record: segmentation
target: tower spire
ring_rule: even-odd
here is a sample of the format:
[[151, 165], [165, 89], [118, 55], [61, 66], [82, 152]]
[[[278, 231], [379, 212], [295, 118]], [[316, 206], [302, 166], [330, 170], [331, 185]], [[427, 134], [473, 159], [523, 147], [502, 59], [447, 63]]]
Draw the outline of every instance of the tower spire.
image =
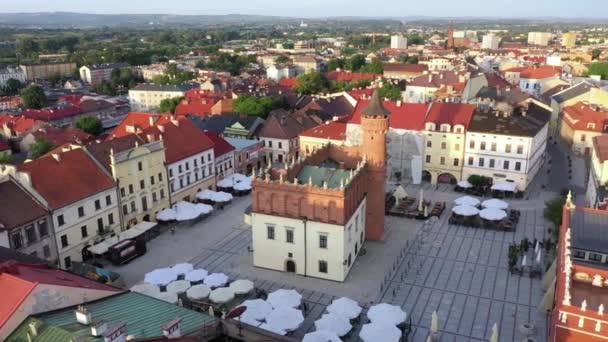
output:
[[371, 98], [368, 104], [361, 112], [362, 115], [369, 116], [386, 116], [390, 114], [389, 110], [385, 109], [380, 98], [379, 94], [378, 89], [375, 89]]

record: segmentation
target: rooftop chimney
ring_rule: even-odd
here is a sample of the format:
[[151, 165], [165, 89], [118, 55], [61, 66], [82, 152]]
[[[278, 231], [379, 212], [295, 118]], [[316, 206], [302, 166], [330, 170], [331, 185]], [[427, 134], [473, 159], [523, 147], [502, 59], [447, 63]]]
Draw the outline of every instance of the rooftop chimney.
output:
[[58, 162], [61, 162], [61, 155], [57, 153], [54, 153], [50, 155]]
[[154, 121], [155, 121], [153, 116], [151, 116], [153, 115], [149, 116], [149, 125], [152, 126], [154, 125]]
[[432, 78], [433, 78], [432, 74], [429, 74], [428, 77], [428, 82], [432, 82]]
[[84, 305], [79, 305], [75, 311], [75, 314], [77, 322], [84, 325], [88, 325], [91, 324], [91, 314]]
[[108, 325], [107, 324], [104, 320], [100, 321], [91, 325], [91, 335], [97, 337], [99, 337], [103, 335], [107, 330]]
[[168, 322], [161, 327], [162, 332], [164, 336], [168, 339], [179, 338], [181, 337], [181, 323], [182, 319], [181, 318], [177, 318]]
[[127, 338], [126, 337], [126, 323], [122, 323], [108, 330], [103, 334], [104, 340], [104, 342], [126, 342]]

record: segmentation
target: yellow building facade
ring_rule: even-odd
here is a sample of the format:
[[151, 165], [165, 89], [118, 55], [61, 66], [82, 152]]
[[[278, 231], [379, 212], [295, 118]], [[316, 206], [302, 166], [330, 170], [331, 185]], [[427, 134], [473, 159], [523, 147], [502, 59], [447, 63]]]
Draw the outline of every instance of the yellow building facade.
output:
[[456, 127], [453, 132], [441, 131], [435, 130], [432, 123], [427, 123], [423, 132], [425, 141], [423, 178], [430, 181], [433, 185], [439, 182], [446, 182], [450, 179], [457, 181], [461, 180], [462, 174], [465, 143], [465, 134], [464, 127]]

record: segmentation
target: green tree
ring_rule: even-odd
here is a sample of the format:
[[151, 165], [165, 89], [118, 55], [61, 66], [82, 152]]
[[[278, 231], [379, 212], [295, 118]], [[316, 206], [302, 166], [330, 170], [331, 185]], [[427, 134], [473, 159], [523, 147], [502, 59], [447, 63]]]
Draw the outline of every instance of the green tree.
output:
[[53, 147], [49, 140], [43, 137], [39, 137], [37, 138], [36, 138], [34, 143], [30, 146], [30, 153], [32, 158], [35, 159], [49, 152]]
[[344, 59], [333, 58], [329, 60], [327, 64], [327, 68], [329, 71], [333, 71], [337, 69], [344, 69], [345, 65], [345, 63]]
[[89, 116], [84, 116], [86, 117], [81, 117], [76, 120], [75, 125], [78, 128], [92, 135], [97, 136], [103, 132], [103, 126], [101, 120], [95, 117]]
[[600, 56], [602, 51], [599, 49], [594, 49], [591, 51], [592, 59], [593, 60], [598, 60]]
[[347, 63], [347, 69], [353, 71], [353, 72], [360, 71], [358, 70], [366, 64], [365, 58], [363, 55], [357, 54], [352, 57]]
[[10, 161], [10, 155], [7, 153], [0, 153], [0, 164], [8, 164]]
[[47, 98], [43, 90], [39, 85], [35, 84], [31, 84], [22, 90], [21, 93], [23, 103], [26, 108], [35, 109], [39, 109], [45, 107], [47, 103]]
[[374, 58], [370, 64], [367, 64], [360, 68], [359, 72], [365, 72], [378, 74], [382, 74], [383, 72], [383, 65], [381, 61], [376, 58]]
[[48, 80], [50, 83], [52, 87], [54, 87], [59, 83], [61, 82], [61, 75], [58, 73], [54, 73], [50, 75], [49, 74]]
[[600, 75], [602, 79], [608, 79], [608, 63], [603, 63], [597, 62], [591, 64], [588, 69], [587, 75]]
[[292, 61], [288, 56], [284, 55], [281, 55], [275, 58], [275, 63], [282, 64], [291, 63]]
[[419, 45], [424, 43], [424, 42], [423, 38], [416, 34], [408, 36], [408, 45]]
[[402, 99], [402, 90], [400, 89], [396, 86], [391, 83], [385, 83], [382, 87], [378, 89], [378, 93], [381, 98], [387, 98], [391, 100], [392, 101], [397, 101]]
[[18, 80], [10, 78], [11, 79], [8, 79], [5, 85], [1, 90], [0, 93], [1, 93], [5, 96], [10, 96], [19, 94], [20, 90], [23, 88], [23, 84]]
[[233, 103], [234, 110], [238, 113], [242, 113], [263, 118], [266, 118], [269, 112], [276, 109], [284, 108], [285, 109], [289, 107], [284, 97], [276, 96], [270, 96], [258, 97], [245, 95], [243, 96], [239, 96]]
[[164, 113], [165, 112], [174, 113], [177, 106], [184, 98], [182, 97], [176, 97], [172, 98], [164, 99], [160, 102], [160, 111]]
[[23, 38], [18, 41], [17, 47], [17, 51], [21, 56], [26, 57], [35, 56], [38, 52], [40, 48], [40, 47], [37, 41], [31, 38]]
[[317, 72], [311, 72], [304, 74], [297, 76], [297, 85], [293, 88], [297, 93], [306, 94], [316, 94], [326, 90], [329, 88], [329, 83], [327, 79], [324, 74]]
[[546, 203], [544, 211], [544, 217], [549, 221], [554, 224], [555, 227], [559, 227], [562, 222], [562, 218], [563, 208], [566, 202], [566, 198], [562, 196], [553, 199], [547, 202]]

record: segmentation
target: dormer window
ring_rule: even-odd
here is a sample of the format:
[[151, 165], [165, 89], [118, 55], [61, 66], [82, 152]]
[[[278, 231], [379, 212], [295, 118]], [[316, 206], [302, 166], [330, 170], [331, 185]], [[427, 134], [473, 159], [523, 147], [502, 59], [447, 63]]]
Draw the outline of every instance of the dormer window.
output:
[[449, 132], [451, 127], [450, 126], [449, 124], [442, 124], [440, 127], [441, 132]]
[[587, 129], [591, 129], [591, 130], [595, 129], [595, 123], [588, 123], [587, 125]]
[[426, 130], [431, 131], [435, 131], [436, 127], [434, 123], [427, 123], [426, 126]]
[[454, 129], [455, 133], [463, 133], [464, 131], [464, 127], [461, 125], [456, 125]]

